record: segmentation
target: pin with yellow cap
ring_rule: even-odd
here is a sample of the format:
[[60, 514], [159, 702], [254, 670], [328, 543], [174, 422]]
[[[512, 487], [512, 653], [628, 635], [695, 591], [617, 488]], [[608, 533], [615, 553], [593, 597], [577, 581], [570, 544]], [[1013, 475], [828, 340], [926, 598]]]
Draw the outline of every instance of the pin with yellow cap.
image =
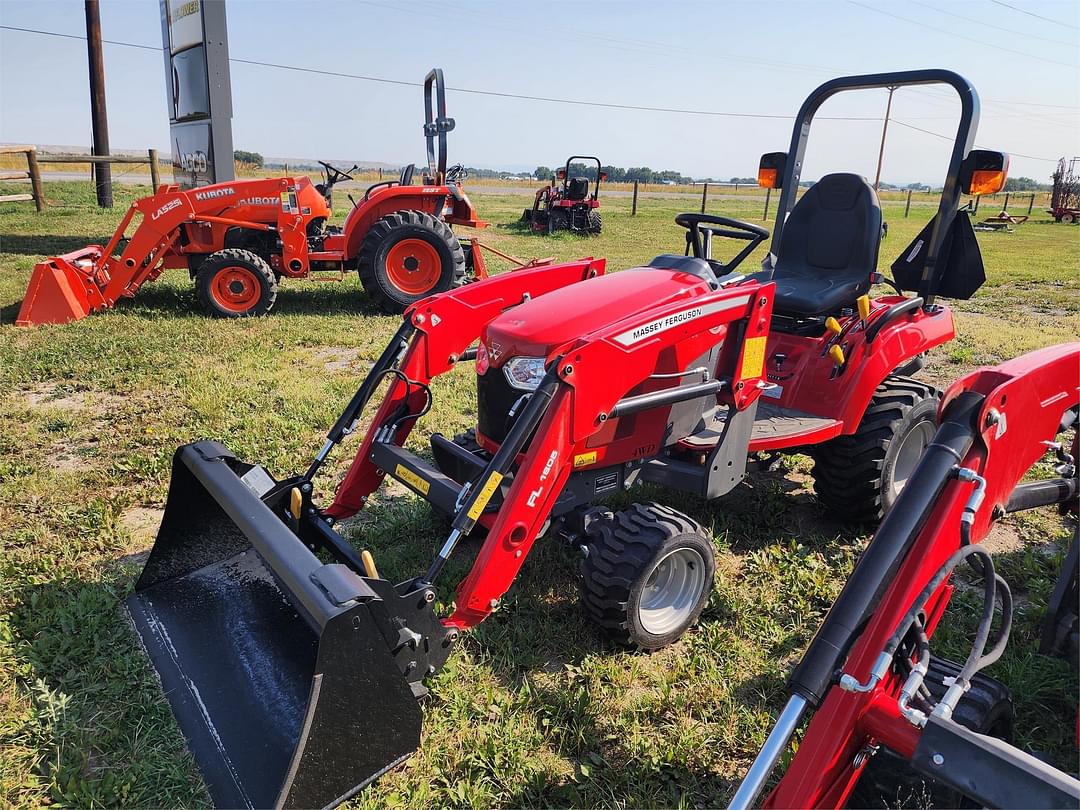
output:
[[844, 351], [841, 346], [835, 344], [829, 348], [828, 353], [831, 359], [833, 360], [837, 367], [843, 366], [845, 359]]
[[825, 322], [826, 329], [835, 336], [837, 336], [842, 332], [842, 327], [835, 317], [829, 316]]

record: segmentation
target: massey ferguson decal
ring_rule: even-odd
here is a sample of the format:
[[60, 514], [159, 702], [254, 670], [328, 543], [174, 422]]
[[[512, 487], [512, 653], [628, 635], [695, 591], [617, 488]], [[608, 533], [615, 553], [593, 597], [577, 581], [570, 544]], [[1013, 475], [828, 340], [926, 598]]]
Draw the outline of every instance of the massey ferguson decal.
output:
[[180, 199], [177, 198], [170, 201], [163, 205], [152, 214], [152, 220], [156, 220], [169, 211], [178, 207], [182, 204]]
[[543, 484], [549, 476], [558, 458], [558, 451], [553, 449], [542, 471], [538, 481], [540, 485], [535, 490], [531, 491], [527, 500], [527, 505], [532, 508], [535, 508], [537, 502], [544, 490]]
[[616, 336], [614, 340], [624, 346], [630, 346], [644, 339], [705, 316], [719, 312], [744, 306], [749, 302], [751, 295], [743, 295], [704, 306], [694, 307], [671, 314], [634, 328]]

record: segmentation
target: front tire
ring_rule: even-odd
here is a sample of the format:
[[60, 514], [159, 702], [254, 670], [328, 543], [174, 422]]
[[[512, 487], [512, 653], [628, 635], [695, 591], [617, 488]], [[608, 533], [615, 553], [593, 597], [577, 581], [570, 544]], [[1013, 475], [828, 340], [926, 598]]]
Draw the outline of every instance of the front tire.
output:
[[197, 297], [204, 308], [214, 317], [235, 318], [266, 315], [273, 308], [278, 292], [277, 278], [265, 260], [251, 251], [233, 248], [227, 248], [212, 254], [200, 265], [195, 278]]
[[715, 558], [712, 542], [703, 528], [684, 514], [656, 503], [634, 504], [600, 523], [590, 533], [587, 546], [588, 553], [582, 564], [581, 599], [586, 614], [611, 638], [621, 644], [643, 650], [655, 650], [675, 642], [697, 621], [711, 594], [715, 573]]
[[375, 223], [364, 238], [358, 257], [358, 271], [362, 285], [377, 305], [387, 313], [400, 314], [410, 305], [430, 295], [460, 286], [465, 281], [465, 259], [463, 250], [457, 238], [445, 223], [424, 212], [406, 210], [387, 215]]
[[906, 377], [890, 376], [878, 386], [855, 432], [831, 440], [811, 450], [815, 462], [812, 473], [818, 498], [837, 518], [849, 523], [872, 524], [880, 520], [896, 499], [936, 430], [936, 414], [940, 393], [931, 387]]

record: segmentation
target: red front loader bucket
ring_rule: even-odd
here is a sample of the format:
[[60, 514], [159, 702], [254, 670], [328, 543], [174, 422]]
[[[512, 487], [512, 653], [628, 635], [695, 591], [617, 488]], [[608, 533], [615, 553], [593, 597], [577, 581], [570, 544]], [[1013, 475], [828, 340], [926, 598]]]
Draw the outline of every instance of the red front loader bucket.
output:
[[62, 256], [50, 258], [36, 265], [16, 320], [16, 326], [26, 326], [46, 324], [61, 324], [80, 319], [102, 306], [101, 294], [93, 278], [94, 271], [103, 254], [103, 248], [99, 245], [92, 245]]

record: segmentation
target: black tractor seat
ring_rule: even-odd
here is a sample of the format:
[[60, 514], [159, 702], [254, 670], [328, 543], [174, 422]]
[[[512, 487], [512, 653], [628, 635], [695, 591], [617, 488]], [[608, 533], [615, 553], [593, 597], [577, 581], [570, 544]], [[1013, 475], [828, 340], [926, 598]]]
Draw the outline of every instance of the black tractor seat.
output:
[[784, 226], [772, 277], [776, 284], [774, 311], [778, 314], [800, 318], [824, 317], [846, 307], [853, 307], [857, 298], [870, 290], [872, 274], [876, 268], [881, 235], [881, 213], [877, 196], [872, 187], [860, 176], [848, 173], [827, 174], [814, 184], [795, 205]]
[[575, 177], [570, 180], [567, 186], [566, 198], [570, 200], [577, 201], [583, 201], [588, 194], [589, 186], [589, 179], [582, 177]]

